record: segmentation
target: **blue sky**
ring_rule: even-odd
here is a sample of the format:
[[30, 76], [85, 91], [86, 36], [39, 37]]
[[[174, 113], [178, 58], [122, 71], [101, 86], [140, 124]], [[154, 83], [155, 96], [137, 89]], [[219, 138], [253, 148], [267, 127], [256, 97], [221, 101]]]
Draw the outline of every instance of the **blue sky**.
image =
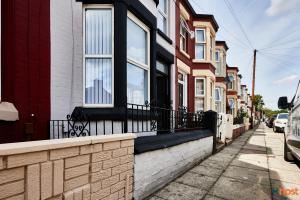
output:
[[[252, 70], [253, 48], [258, 49], [257, 59], [256, 88], [256, 94], [262, 94], [267, 108], [277, 109], [277, 101], [280, 96], [288, 96], [290, 100], [296, 91], [296, 87], [300, 77], [300, 0], [189, 0], [198, 13], [209, 14], [214, 15], [220, 27], [217, 36], [217, 40], [225, 40], [230, 48], [227, 57], [227, 63], [231, 66], [239, 66], [240, 72], [243, 76], [242, 83], [247, 85], [251, 93]], [[249, 43], [225, 3], [229, 2], [236, 16], [239, 20], [250, 41]]]

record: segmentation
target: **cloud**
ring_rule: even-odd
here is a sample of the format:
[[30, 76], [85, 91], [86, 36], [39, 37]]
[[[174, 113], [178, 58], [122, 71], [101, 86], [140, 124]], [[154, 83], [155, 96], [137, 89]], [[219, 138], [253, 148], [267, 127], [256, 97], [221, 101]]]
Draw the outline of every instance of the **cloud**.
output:
[[275, 84], [286, 84], [291, 83], [298, 79], [298, 76], [296, 75], [290, 75], [288, 76], [287, 76], [273, 82]]
[[300, 1], [298, 0], [271, 0], [271, 4], [270, 5], [267, 9], [266, 12], [268, 16], [274, 16], [279, 15], [284, 13], [298, 11], [300, 8]]

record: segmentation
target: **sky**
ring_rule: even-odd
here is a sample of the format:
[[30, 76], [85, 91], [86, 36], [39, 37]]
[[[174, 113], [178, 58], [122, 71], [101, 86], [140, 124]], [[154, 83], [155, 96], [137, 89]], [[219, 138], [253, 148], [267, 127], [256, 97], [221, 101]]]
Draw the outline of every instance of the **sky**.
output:
[[213, 14], [220, 27], [217, 33], [217, 40], [225, 40], [229, 47], [227, 54], [227, 62], [229, 66], [238, 66], [243, 77], [242, 83], [248, 86], [248, 91], [251, 95], [252, 77], [253, 53], [254, 49], [258, 49], [257, 57], [256, 78], [255, 93], [263, 96], [266, 108], [277, 109], [277, 101], [280, 96], [288, 96], [290, 100], [294, 96], [298, 82], [300, 79], [300, 0], [189, 0], [197, 13], [204, 14]]

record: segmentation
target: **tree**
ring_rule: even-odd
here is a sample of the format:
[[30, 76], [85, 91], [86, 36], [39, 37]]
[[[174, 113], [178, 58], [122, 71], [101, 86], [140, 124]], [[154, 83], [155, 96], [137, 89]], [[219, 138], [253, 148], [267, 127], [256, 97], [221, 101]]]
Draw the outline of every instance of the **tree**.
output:
[[257, 110], [262, 110], [263, 104], [264, 106], [263, 96], [259, 94], [258, 94], [254, 96], [253, 100], [253, 104], [256, 110], [259, 111]]

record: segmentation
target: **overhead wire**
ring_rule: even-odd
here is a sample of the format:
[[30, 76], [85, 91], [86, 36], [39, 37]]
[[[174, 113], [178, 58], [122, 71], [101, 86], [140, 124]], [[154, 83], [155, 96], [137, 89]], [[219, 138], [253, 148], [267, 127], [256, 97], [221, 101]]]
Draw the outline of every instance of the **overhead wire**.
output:
[[236, 15], [234, 10], [231, 4], [228, 0], [224, 0], [225, 5], [226, 5], [234, 19], [239, 27], [241, 31], [245, 37], [247, 41], [250, 45], [252, 49], [255, 49], [252, 44], [252, 43], [244, 29], [240, 21]]

